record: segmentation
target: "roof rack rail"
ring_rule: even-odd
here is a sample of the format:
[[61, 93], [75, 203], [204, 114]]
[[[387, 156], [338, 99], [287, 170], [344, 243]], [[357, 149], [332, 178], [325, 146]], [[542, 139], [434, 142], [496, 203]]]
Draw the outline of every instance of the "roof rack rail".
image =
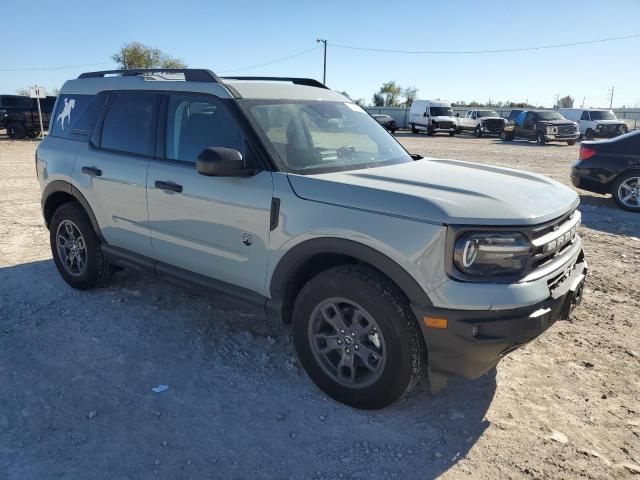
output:
[[82, 73], [78, 78], [79, 79], [104, 77], [105, 75], [116, 74], [123, 76], [139, 76], [149, 74], [179, 73], [184, 74], [185, 80], [186, 81], [213, 83], [222, 83], [219, 78], [211, 71], [207, 69], [183, 69], [161, 68], [151, 68], [149, 69], [130, 69], [108, 70]]
[[219, 77], [223, 80], [255, 81], [275, 81], [290, 82], [297, 85], [302, 85], [320, 88], [328, 89], [328, 87], [322, 83], [317, 80], [309, 78], [289, 77], [273, 77], [251, 76], [226, 76], [224, 77]]

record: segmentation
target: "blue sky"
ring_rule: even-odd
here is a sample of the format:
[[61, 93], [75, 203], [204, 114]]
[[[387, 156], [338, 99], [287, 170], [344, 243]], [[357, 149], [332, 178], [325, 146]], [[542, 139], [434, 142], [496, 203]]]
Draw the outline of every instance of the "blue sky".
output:
[[20, 41], [5, 42], [0, 52], [0, 70], [105, 63], [90, 67], [14, 72], [0, 71], [0, 93], [9, 93], [35, 83], [52, 88], [84, 71], [110, 68], [110, 56], [125, 42], [136, 40], [159, 48], [186, 61], [192, 67], [205, 67], [234, 74], [322, 77], [322, 48], [317, 48], [294, 58], [255, 69], [235, 70], [268, 62], [314, 47], [318, 37], [329, 40], [327, 82], [330, 87], [370, 101], [373, 93], [384, 81], [395, 80], [402, 86], [417, 86], [420, 98], [446, 98], [450, 100], [501, 100], [524, 101], [551, 106], [556, 94], [569, 95], [591, 106], [608, 105], [608, 90], [615, 84], [614, 106], [640, 106], [640, 38], [583, 46], [524, 52], [468, 55], [415, 55], [359, 51], [339, 48], [330, 43], [372, 48], [422, 50], [468, 50], [514, 48], [593, 40], [640, 33], [640, 0], [594, 1], [476, 1], [405, 2], [379, 1], [246, 1], [238, 2], [158, 0], [151, 2], [113, 0], [92, 5], [90, 1], [68, 0], [61, 4], [35, 0], [27, 8], [15, 1], [2, 6], [3, 37]]

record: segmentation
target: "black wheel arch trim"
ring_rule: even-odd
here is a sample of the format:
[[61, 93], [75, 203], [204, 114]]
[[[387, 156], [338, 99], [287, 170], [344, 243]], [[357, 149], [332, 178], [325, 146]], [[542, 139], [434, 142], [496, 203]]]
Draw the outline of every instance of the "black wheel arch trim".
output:
[[364, 244], [346, 239], [324, 237], [304, 241], [287, 252], [277, 265], [271, 278], [270, 285], [270, 291], [271, 297], [268, 302], [267, 310], [273, 309], [281, 312], [285, 301], [287, 282], [306, 261], [317, 255], [328, 254], [349, 256], [372, 266], [391, 279], [404, 293], [411, 303], [430, 306], [432, 303], [427, 294], [413, 277], [399, 264], [384, 254]]
[[89, 203], [79, 190], [70, 183], [62, 180], [54, 180], [47, 185], [43, 191], [41, 203], [43, 216], [45, 219], [45, 223], [48, 229], [49, 227], [49, 223], [46, 219], [45, 210], [45, 206], [50, 196], [56, 193], [61, 192], [71, 195], [83, 208], [87, 214], [94, 229], [94, 230], [101, 242], [105, 243], [104, 237], [102, 235], [96, 218], [89, 204]]

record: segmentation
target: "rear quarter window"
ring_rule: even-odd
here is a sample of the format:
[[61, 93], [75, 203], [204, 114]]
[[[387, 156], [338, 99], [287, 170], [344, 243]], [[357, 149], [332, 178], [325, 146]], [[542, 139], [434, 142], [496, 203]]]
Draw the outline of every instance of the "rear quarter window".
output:
[[55, 108], [50, 120], [49, 135], [77, 140], [82, 140], [87, 141], [100, 111], [104, 103], [106, 96], [102, 94], [98, 95], [67, 95], [61, 94], [58, 98]]

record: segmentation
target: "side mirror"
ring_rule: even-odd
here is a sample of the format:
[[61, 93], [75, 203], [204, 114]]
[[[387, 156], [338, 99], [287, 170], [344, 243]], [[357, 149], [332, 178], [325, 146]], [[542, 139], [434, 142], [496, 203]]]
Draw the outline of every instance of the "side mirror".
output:
[[456, 117], [460, 117], [460, 114], [458, 113], [455, 114]]
[[246, 168], [241, 153], [234, 149], [219, 147], [211, 147], [202, 151], [197, 160], [196, 165], [197, 172], [202, 175], [208, 176], [229, 177], [251, 176], [256, 172], [252, 169]]
[[429, 116], [427, 112], [424, 112], [423, 115], [423, 117], [428, 117]]

